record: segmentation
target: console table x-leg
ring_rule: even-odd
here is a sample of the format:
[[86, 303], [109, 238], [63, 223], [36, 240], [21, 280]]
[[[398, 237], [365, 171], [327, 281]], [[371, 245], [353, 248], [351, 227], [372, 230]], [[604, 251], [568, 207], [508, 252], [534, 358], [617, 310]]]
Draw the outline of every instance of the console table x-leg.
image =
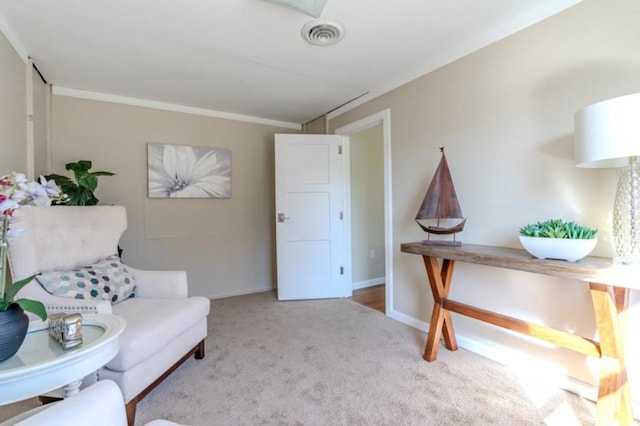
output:
[[[624, 267], [611, 269], [610, 263], [607, 271], [615, 270], [626, 273], [609, 276], [601, 273], [604, 268], [600, 258], [590, 258], [579, 265], [563, 262], [533, 259], [521, 250], [469, 245], [464, 245], [460, 248], [423, 246], [419, 243], [402, 244], [402, 251], [422, 255], [434, 301], [432, 315], [424, 353], [424, 360], [431, 362], [436, 360], [441, 337], [447, 349], [456, 351], [457, 345], [451, 316], [452, 312], [541, 339], [599, 359], [600, 367], [597, 408], [597, 425], [629, 425], [633, 423], [630, 393], [624, 354], [625, 318], [629, 302], [629, 287], [612, 284], [611, 278], [620, 279], [632, 271]], [[449, 295], [456, 260], [576, 279], [588, 283], [600, 342], [583, 337], [450, 300]]]

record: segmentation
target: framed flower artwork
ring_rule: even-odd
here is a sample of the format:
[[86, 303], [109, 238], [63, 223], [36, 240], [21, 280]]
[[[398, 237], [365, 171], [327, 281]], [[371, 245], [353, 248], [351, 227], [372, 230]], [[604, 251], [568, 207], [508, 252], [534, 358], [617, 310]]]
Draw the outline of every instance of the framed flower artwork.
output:
[[154, 143], [148, 143], [148, 198], [231, 198], [231, 154], [229, 150], [221, 148], [199, 147]]

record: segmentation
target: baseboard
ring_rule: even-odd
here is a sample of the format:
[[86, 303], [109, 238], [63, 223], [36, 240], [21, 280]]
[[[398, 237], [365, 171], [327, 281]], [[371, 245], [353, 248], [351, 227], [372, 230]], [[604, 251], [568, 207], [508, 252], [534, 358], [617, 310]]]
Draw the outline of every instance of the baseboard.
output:
[[388, 310], [387, 316], [404, 324], [408, 325], [412, 327], [420, 330], [424, 332], [428, 332], [429, 327], [429, 323], [416, 319], [407, 315], [394, 310], [392, 308]]
[[207, 297], [211, 300], [244, 295], [250, 294], [266, 292], [275, 290], [275, 288], [270, 286], [262, 287], [242, 290], [231, 292], [224, 293], [220, 293], [213, 295]]
[[545, 385], [549, 385], [566, 390], [594, 402], [597, 400], [597, 387], [573, 378], [567, 375], [562, 367], [531, 356], [524, 352], [516, 350], [512, 348], [494, 344], [490, 342], [479, 342], [461, 335], [456, 335], [458, 346], [506, 366], [510, 368], [516, 375], [527, 379], [532, 382], [539, 382]]
[[[548, 386], [551, 382], [555, 387], [569, 391], [591, 401], [597, 401], [597, 387], [573, 378], [563, 373], [563, 369], [558, 366], [533, 357], [524, 352], [490, 342], [481, 342], [456, 333], [458, 346], [496, 362], [509, 367], [515, 374], [524, 378], [533, 383], [539, 383], [544, 386]], [[429, 323], [390, 309], [387, 316], [402, 323], [427, 333], [429, 328]], [[636, 419], [640, 419], [640, 401], [632, 401], [632, 409]], [[539, 371], [548, 371], [548, 373], [541, 376]], [[534, 364], [541, 368], [531, 368]]]
[[384, 277], [380, 277], [364, 281], [361, 281], [352, 283], [352, 290], [356, 290], [373, 286], [383, 284], [385, 283], [385, 277], [383, 276]]

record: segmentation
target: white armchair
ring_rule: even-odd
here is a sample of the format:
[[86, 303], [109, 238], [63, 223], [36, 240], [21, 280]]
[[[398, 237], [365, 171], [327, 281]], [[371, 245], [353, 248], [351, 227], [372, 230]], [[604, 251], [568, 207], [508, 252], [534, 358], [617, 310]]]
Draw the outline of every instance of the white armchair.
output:
[[[187, 278], [185, 271], [142, 271], [127, 266], [138, 284], [135, 296], [112, 305], [108, 300], [80, 299], [50, 295], [35, 279], [21, 290], [18, 296], [43, 301], [48, 313], [61, 312], [113, 313], [125, 319], [127, 326], [120, 339], [120, 350], [116, 357], [93, 375], [82, 380], [85, 386], [98, 380], [109, 379], [117, 383], [124, 397], [129, 425], [133, 425], [137, 403], [192, 354], [197, 359], [204, 358], [204, 340], [207, 335], [207, 318], [210, 308], [210, 301], [203, 297], [188, 297]], [[15, 211], [20, 219], [12, 228], [23, 228], [24, 232], [9, 243], [10, 267], [14, 281], [39, 273], [55, 271], [68, 271], [93, 264], [117, 252], [118, 242], [127, 225], [126, 210], [121, 206], [83, 206], [33, 207], [25, 206]]]
[[[118, 387], [113, 381], [103, 380], [83, 390], [76, 395], [56, 403], [39, 407], [5, 421], [0, 426], [84, 426], [88, 425], [97, 426], [126, 426], [127, 422], [125, 407], [122, 395]], [[181, 426], [175, 423], [164, 420], [154, 420], [145, 426]]]

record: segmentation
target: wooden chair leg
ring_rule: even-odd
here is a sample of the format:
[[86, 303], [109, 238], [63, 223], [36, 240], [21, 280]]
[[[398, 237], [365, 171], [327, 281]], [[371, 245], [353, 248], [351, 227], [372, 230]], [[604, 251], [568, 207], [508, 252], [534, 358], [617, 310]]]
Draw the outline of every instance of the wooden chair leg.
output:
[[40, 403], [43, 405], [44, 405], [60, 401], [64, 398], [48, 396], [39, 396], [38, 398]]
[[128, 403], [127, 403], [125, 407], [128, 426], [134, 426], [136, 412], [137, 404], [137, 398], [135, 398]]
[[140, 401], [185, 361], [194, 355], [195, 359], [203, 359], [205, 355], [205, 340], [203, 339], [177, 362], [151, 384], [141, 392], [133, 399], [126, 404], [126, 414], [128, 426], [134, 426], [137, 402]]
[[199, 342], [195, 351], [195, 359], [197, 359], [199, 360], [204, 358], [205, 356], [205, 343], [204, 338], [203, 340]]

